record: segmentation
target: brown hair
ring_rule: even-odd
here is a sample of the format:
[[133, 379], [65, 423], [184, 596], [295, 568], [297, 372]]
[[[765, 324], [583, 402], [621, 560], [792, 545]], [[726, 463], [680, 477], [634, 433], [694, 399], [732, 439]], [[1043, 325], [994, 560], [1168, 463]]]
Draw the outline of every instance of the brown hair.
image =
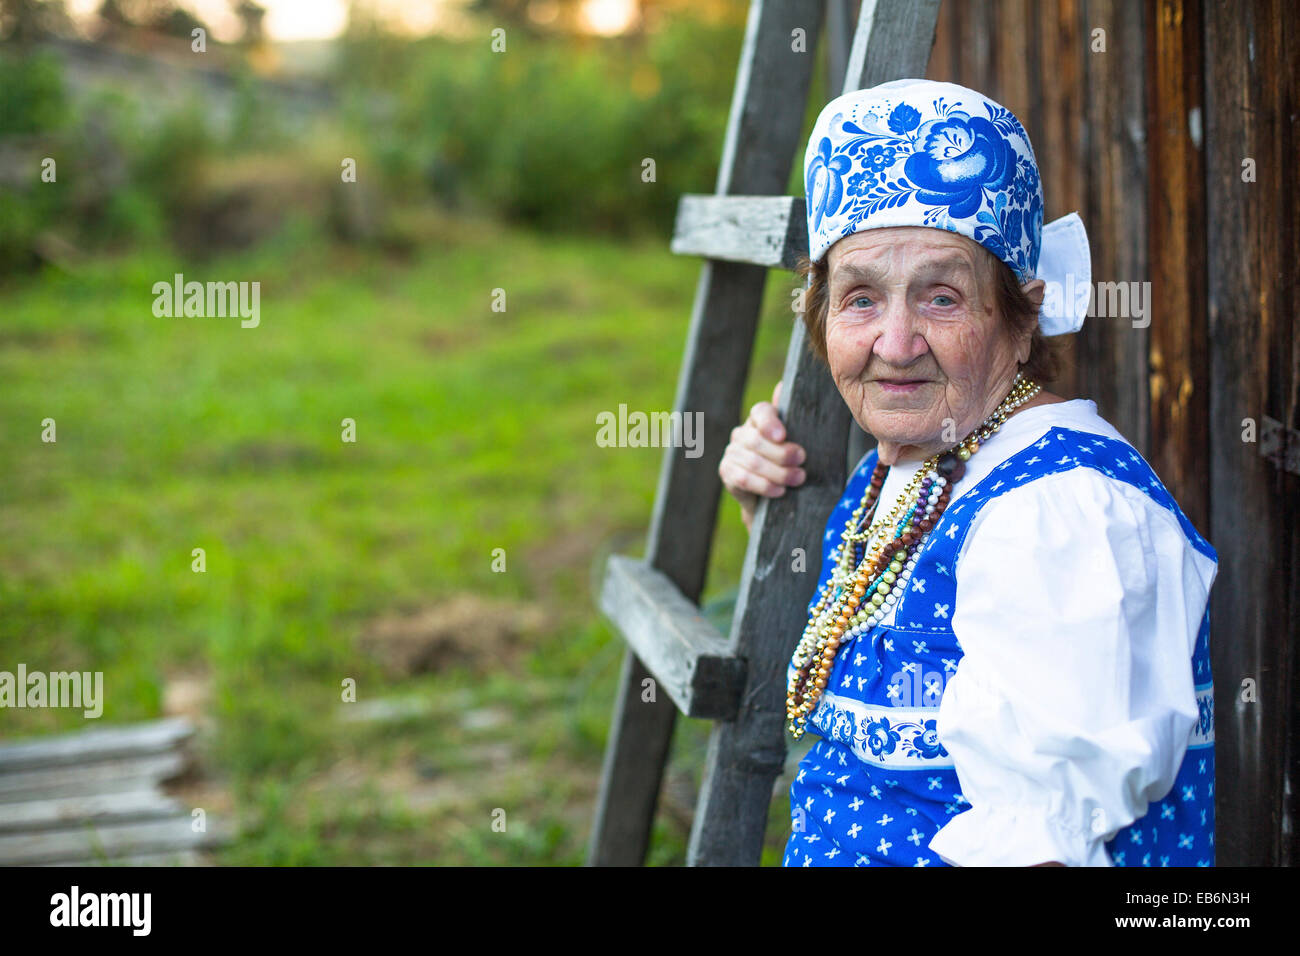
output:
[[[997, 310], [1012, 332], [1022, 330], [1031, 324], [1033, 329], [1028, 360], [1018, 367], [1026, 377], [1042, 383], [1054, 382], [1060, 372], [1059, 348], [1047, 339], [1038, 325], [1038, 310], [1022, 289], [1010, 267], [980, 245], [982, 263], [993, 265], [994, 297]], [[803, 317], [808, 334], [809, 347], [823, 363], [828, 363], [826, 343], [826, 325], [829, 309], [829, 295], [828, 254], [819, 262], [814, 262], [805, 255], [800, 255], [795, 270], [800, 277], [810, 281], [805, 293]], [[987, 269], [980, 281], [989, 281]]]

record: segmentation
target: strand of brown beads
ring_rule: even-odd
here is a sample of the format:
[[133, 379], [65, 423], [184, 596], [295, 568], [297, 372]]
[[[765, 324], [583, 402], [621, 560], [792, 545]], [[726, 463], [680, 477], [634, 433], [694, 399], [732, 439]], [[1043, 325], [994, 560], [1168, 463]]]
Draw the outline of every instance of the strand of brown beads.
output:
[[957, 445], [924, 461], [887, 515], [873, 521], [888, 468], [877, 462], [862, 501], [848, 521], [834, 556], [835, 567], [815, 606], [792, 659], [793, 673], [788, 686], [787, 714], [794, 739], [799, 739], [828, 682], [838, 648], [857, 635], [871, 630], [892, 608], [909, 579], [919, 551], [951, 500], [952, 485], [964, 475], [965, 463], [1019, 406], [1033, 398], [1042, 387], [1018, 373], [1009, 393], [990, 416]]

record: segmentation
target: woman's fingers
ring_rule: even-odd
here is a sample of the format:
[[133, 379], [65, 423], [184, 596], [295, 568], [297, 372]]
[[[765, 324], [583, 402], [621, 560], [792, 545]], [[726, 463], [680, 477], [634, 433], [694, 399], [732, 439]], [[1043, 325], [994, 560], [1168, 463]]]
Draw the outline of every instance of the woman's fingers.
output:
[[726, 457], [735, 468], [748, 478], [744, 486], [747, 490], [770, 497], [784, 494], [786, 486], [794, 486], [803, 483], [806, 477], [802, 469], [795, 467], [785, 467], [743, 446], [731, 446]]
[[775, 405], [767, 402], [759, 402], [753, 406], [746, 424], [755, 429], [771, 441], [776, 442], [783, 442], [786, 437], [785, 427], [781, 421]]
[[783, 495], [785, 487], [802, 484], [806, 479], [806, 474], [800, 466], [806, 455], [801, 447], [791, 442], [773, 442], [751, 425], [745, 424], [733, 430], [730, 442], [724, 453], [723, 464], [728, 466], [723, 482], [730, 478], [727, 486], [770, 497]]
[[734, 459], [724, 460], [720, 466], [720, 474], [728, 490], [743, 506], [755, 504], [759, 496], [768, 497], [779, 497], [785, 493], [786, 487], [783, 483], [775, 482], [740, 464]]
[[759, 497], [781, 497], [788, 487], [800, 485], [806, 480], [806, 473], [801, 467], [806, 457], [804, 449], [796, 443], [786, 441], [786, 431], [777, 410], [782, 384], [778, 381], [773, 392], [773, 402], [759, 402], [754, 405], [746, 422], [734, 429], [719, 468], [719, 474], [730, 494], [740, 502], [747, 516]]
[[731, 444], [751, 451], [777, 466], [796, 467], [802, 465], [806, 457], [805, 449], [793, 442], [773, 441], [761, 431], [748, 423], [733, 430], [731, 437]]
[[724, 458], [719, 467], [719, 473], [729, 494], [739, 502], [744, 510], [751, 512], [759, 497], [762, 479], [752, 475], [729, 458]]

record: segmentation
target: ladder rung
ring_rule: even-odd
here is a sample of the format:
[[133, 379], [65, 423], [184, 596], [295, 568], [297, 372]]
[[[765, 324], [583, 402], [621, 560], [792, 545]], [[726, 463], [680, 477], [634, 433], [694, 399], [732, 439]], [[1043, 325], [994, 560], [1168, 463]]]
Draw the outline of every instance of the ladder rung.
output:
[[801, 197], [686, 194], [680, 198], [671, 247], [672, 253], [704, 256], [708, 258], [794, 270], [798, 254], [808, 252], [808, 242], [805, 199]]
[[658, 691], [667, 693], [686, 717], [730, 720], [736, 716], [745, 677], [745, 662], [730, 654], [727, 640], [704, 617], [698, 607], [685, 597], [668, 577], [639, 560], [615, 554], [608, 559], [600, 603], [601, 609], [620, 631], [632, 650], [658, 682]]

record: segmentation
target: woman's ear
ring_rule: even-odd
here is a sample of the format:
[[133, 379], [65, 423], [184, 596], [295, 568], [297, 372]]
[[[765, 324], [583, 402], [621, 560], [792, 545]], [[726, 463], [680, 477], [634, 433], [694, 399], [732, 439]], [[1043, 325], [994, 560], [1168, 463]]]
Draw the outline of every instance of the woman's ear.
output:
[[1045, 280], [1041, 279], [1035, 279], [1021, 286], [1022, 291], [1033, 303], [1036, 309], [1041, 309], [1045, 293]]
[[1033, 331], [1038, 327], [1037, 312], [1041, 309], [1044, 298], [1046, 285], [1044, 279], [1035, 279], [1022, 285], [1021, 290], [1034, 306], [1035, 312], [1034, 321], [1030, 323], [1028, 327], [1022, 330], [1017, 343], [1017, 354], [1018, 360], [1021, 365], [1028, 361], [1032, 348]]

